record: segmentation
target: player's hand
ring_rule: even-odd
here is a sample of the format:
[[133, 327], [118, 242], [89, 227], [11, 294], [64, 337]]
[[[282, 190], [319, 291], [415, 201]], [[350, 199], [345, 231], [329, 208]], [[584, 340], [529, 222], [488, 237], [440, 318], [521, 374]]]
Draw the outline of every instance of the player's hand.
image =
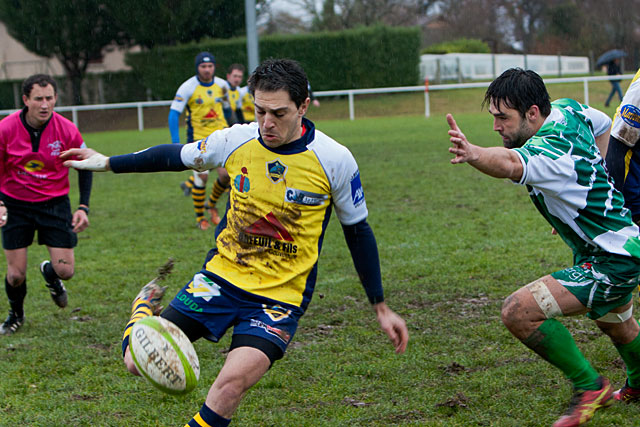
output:
[[320, 102], [316, 99], [314, 99], [313, 102], [312, 102], [315, 107], [320, 107]]
[[[77, 169], [101, 172], [110, 170], [109, 158], [99, 153], [92, 149], [86, 148], [75, 148], [62, 152], [59, 157], [64, 160], [63, 165], [68, 168], [72, 167]], [[81, 159], [79, 160], [70, 160], [73, 158]]]
[[79, 209], [74, 212], [72, 219], [73, 232], [79, 233], [85, 230], [89, 225], [89, 220], [86, 212]]
[[0, 208], [0, 227], [2, 227], [7, 224], [8, 218], [8, 211], [5, 205], [1, 205]]
[[477, 155], [472, 144], [470, 144], [466, 137], [462, 132], [451, 114], [447, 114], [446, 118], [450, 128], [448, 132], [453, 147], [449, 147], [449, 151], [456, 156], [451, 160], [451, 164], [455, 164], [469, 162], [477, 159]]
[[395, 352], [398, 354], [404, 353], [406, 349], [409, 338], [408, 330], [405, 321], [388, 307], [384, 301], [373, 306], [377, 316], [377, 319], [382, 329], [387, 335], [392, 342], [395, 348]]

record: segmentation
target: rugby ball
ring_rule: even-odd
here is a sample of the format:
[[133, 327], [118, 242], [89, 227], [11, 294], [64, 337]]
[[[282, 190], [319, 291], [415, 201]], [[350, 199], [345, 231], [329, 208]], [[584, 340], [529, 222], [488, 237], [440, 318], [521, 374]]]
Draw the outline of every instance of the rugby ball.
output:
[[149, 316], [140, 320], [133, 325], [130, 335], [130, 353], [138, 370], [153, 386], [169, 394], [184, 394], [194, 389], [199, 378], [200, 370], [198, 357], [192, 344], [182, 330], [173, 323], [161, 317], [155, 316]]

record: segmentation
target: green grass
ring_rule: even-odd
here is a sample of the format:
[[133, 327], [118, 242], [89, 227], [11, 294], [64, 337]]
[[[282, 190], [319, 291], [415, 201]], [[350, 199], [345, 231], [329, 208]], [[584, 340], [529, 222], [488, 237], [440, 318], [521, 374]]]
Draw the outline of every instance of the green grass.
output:
[[[524, 188], [482, 175], [467, 165], [450, 165], [444, 111], [436, 111], [428, 121], [419, 115], [353, 121], [319, 120], [318, 127], [350, 148], [359, 163], [372, 225], [378, 241], [388, 304], [406, 319], [412, 336], [406, 354], [398, 356], [379, 328], [354, 271], [339, 225], [334, 217], [325, 236], [315, 296], [287, 353], [247, 395], [234, 417], [234, 425], [249, 426], [529, 426], [550, 425], [565, 408], [572, 390], [560, 373], [537, 357], [509, 334], [498, 319], [502, 300], [519, 287], [547, 273], [566, 267], [571, 261], [570, 251], [550, 229], [529, 201]], [[89, 229], [81, 234], [76, 253], [76, 275], [68, 284], [70, 303], [65, 311], [53, 306], [38, 271], [38, 263], [47, 257], [45, 249], [35, 245], [30, 248], [25, 326], [16, 336], [0, 337], [0, 426], [183, 426], [198, 409], [223, 362], [229, 335], [216, 345], [202, 340], [195, 343], [203, 371], [197, 389], [185, 397], [173, 397], [156, 391], [142, 379], [128, 375], [120, 357], [120, 341], [134, 295], [170, 255], [177, 261], [168, 293], [171, 298], [201, 265], [205, 252], [213, 245], [212, 233], [196, 230], [190, 200], [183, 197], [177, 185], [187, 172], [131, 175], [95, 174]], [[585, 318], [565, 320], [592, 364], [618, 386], [625, 380], [622, 364], [612, 345]], [[132, 151], [166, 140], [166, 129], [145, 131], [85, 134], [87, 144], [109, 155]], [[491, 131], [491, 116], [478, 112], [479, 99], [451, 101], [459, 124], [470, 140], [483, 145], [497, 145], [501, 140]], [[616, 405], [597, 415], [591, 426], [629, 425], [638, 413], [637, 407]], [[0, 312], [5, 313], [9, 304], [1, 297]], [[2, 258], [0, 271], [6, 271]]]

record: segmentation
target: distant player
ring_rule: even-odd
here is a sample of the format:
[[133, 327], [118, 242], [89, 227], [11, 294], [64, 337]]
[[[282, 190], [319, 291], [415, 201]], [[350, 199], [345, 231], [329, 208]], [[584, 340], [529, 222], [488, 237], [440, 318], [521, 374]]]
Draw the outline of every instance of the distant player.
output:
[[624, 96], [622, 101], [617, 109], [613, 122], [606, 159], [609, 172], [614, 181], [616, 188], [623, 193], [626, 207], [630, 209], [634, 223], [640, 223], [640, 148], [638, 144], [640, 138], [640, 70], [638, 70]]
[[[510, 68], [490, 84], [485, 96], [485, 102], [494, 118], [493, 128], [501, 135], [504, 147], [485, 148], [471, 144], [462, 132], [451, 115], [447, 116], [454, 164], [467, 163], [484, 173], [497, 178], [505, 178], [526, 187], [535, 206], [574, 252], [573, 266], [547, 275], [519, 289], [505, 300], [502, 310], [502, 321], [513, 335], [548, 362], [562, 371], [573, 384], [574, 394], [567, 412], [553, 425], [557, 427], [578, 426], [592, 418], [596, 410], [612, 404], [614, 394], [610, 383], [591, 366], [580, 351], [570, 333], [555, 317], [585, 314], [611, 339], [627, 367], [627, 385], [640, 388], [640, 328], [633, 316], [632, 294], [640, 281], [640, 241], [638, 227], [632, 222], [621, 195], [609, 180], [602, 156], [609, 138], [610, 119], [603, 113], [570, 99], [560, 99], [551, 103], [544, 82], [535, 72]], [[627, 394], [624, 388], [615, 394], [618, 398]]]
[[[229, 125], [224, 115], [224, 104], [228, 102], [227, 93], [229, 88], [226, 81], [215, 76], [215, 57], [207, 52], [200, 52], [195, 59], [196, 75], [187, 80], [180, 86], [170, 107], [169, 119], [169, 127], [173, 143], [180, 143], [179, 128], [179, 117], [186, 108], [187, 138], [187, 143], [205, 138], [213, 131], [225, 128]], [[203, 230], [209, 229], [210, 223], [204, 216], [205, 206], [206, 184], [208, 176], [208, 171], [194, 172], [188, 181], [180, 185], [186, 195], [191, 194], [198, 227]], [[217, 183], [222, 183], [222, 193], [228, 184], [229, 177], [221, 167], [218, 171], [219, 177]], [[217, 211], [213, 208], [210, 213], [212, 221], [216, 224], [220, 221]]]
[[230, 113], [228, 121], [230, 126], [237, 123], [246, 123], [243, 116], [241, 84], [243, 80], [245, 68], [242, 64], [233, 64], [228, 68], [227, 75], [227, 83], [229, 87], [228, 96], [230, 109]]
[[[311, 299], [314, 289], [321, 244], [332, 208], [339, 219], [357, 271], [383, 331], [388, 335], [398, 353], [405, 352], [409, 334], [404, 321], [385, 304], [376, 241], [366, 219], [368, 214], [357, 165], [351, 153], [343, 146], [321, 132], [304, 116], [309, 105], [306, 75], [298, 63], [288, 60], [268, 60], [258, 66], [248, 82], [255, 99], [258, 123], [239, 125], [213, 133], [207, 139], [183, 146], [161, 145], [136, 153], [108, 158], [89, 150], [71, 150], [62, 156], [66, 158], [76, 155], [85, 160], [64, 162], [72, 167], [121, 172], [197, 169], [225, 166], [233, 178], [230, 206], [214, 249], [209, 252], [203, 269], [187, 283], [161, 315], [178, 325], [192, 341], [202, 337], [216, 342], [228, 329], [233, 328], [230, 351], [199, 412], [188, 422], [188, 426], [226, 426], [247, 391], [265, 375], [274, 362], [282, 358]], [[152, 282], [144, 287], [134, 302], [132, 316], [123, 340], [124, 359], [128, 369], [137, 374], [128, 346], [130, 329], [137, 320], [159, 311], [164, 289]]]
[[57, 84], [49, 75], [37, 74], [27, 78], [22, 85], [22, 97], [25, 107], [0, 121], [0, 224], [7, 265], [5, 287], [10, 307], [8, 316], [0, 328], [0, 334], [8, 335], [16, 332], [25, 322], [24, 303], [27, 292], [26, 274], [27, 270], [27, 253], [37, 231], [39, 244], [46, 246], [51, 259], [40, 263], [40, 270], [54, 303], [63, 309], [68, 303], [66, 288], [61, 280], [71, 280], [75, 269], [74, 248], [78, 242], [76, 234], [87, 228], [92, 177], [92, 172], [78, 171], [80, 198], [78, 208], [72, 213], [68, 195], [69, 189], [68, 169], [64, 167], [58, 157], [63, 150], [86, 147], [80, 133], [74, 124], [54, 111], [57, 98]]
[[255, 121], [255, 110], [254, 97], [250, 92], [248, 86], [243, 86], [245, 87], [240, 88], [240, 94], [243, 117], [245, 123], [249, 123]]

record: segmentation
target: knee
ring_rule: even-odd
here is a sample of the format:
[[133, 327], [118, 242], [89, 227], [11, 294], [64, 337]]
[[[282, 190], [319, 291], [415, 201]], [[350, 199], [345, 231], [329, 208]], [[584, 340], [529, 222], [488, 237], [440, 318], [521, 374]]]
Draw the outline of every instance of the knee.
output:
[[504, 325], [512, 332], [519, 328], [523, 327], [524, 323], [532, 320], [530, 307], [527, 307], [522, 298], [521, 291], [520, 290], [510, 295], [504, 302], [501, 311], [501, 319]]
[[74, 270], [74, 266], [73, 264], [63, 263], [58, 263], [54, 265], [54, 270], [57, 276], [62, 280], [68, 280], [72, 278], [75, 272]]
[[14, 271], [12, 272], [8, 271], [6, 277], [7, 282], [8, 282], [11, 287], [17, 287], [22, 285], [25, 281], [26, 277], [26, 273], [22, 271]]
[[218, 396], [226, 401], [235, 401], [242, 398], [243, 395], [245, 394], [249, 387], [241, 376], [235, 376], [231, 377], [227, 377], [221, 381], [217, 381], [214, 384], [215, 391]]
[[217, 170], [218, 174], [218, 178], [219, 182], [225, 186], [227, 186], [230, 182], [230, 177], [228, 173], [225, 168], [221, 168]]

